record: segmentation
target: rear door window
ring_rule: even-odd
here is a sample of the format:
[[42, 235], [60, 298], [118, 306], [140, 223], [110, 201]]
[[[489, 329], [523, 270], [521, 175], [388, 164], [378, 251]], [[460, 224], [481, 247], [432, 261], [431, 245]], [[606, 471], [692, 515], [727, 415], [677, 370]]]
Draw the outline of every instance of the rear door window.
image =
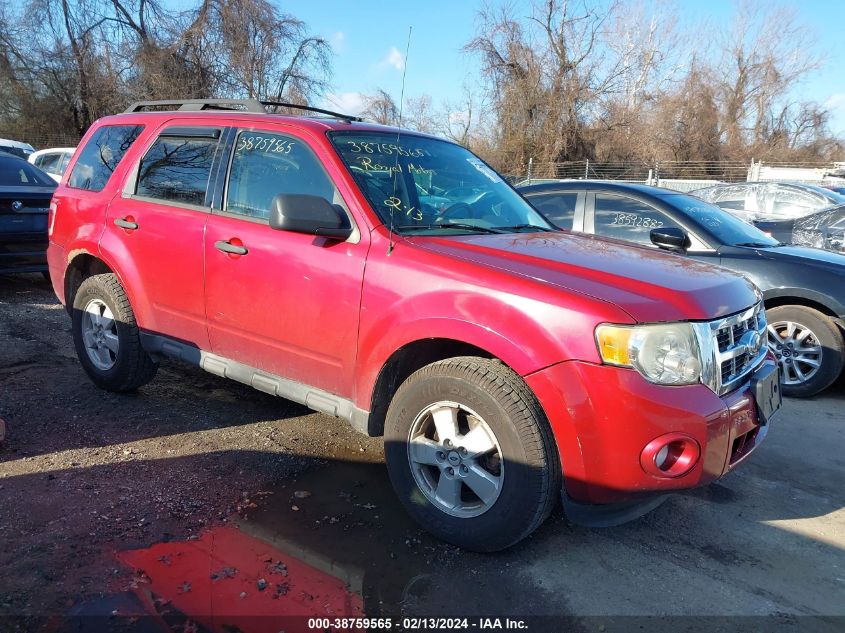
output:
[[169, 128], [162, 132], [141, 160], [134, 195], [174, 203], [195, 206], [208, 206], [207, 193], [212, 164], [221, 133], [220, 128], [195, 128]]
[[101, 191], [106, 185], [113, 172], [125, 154], [143, 130], [143, 125], [113, 125], [100, 127], [94, 133], [80, 153], [68, 180], [68, 186], [93, 191]]

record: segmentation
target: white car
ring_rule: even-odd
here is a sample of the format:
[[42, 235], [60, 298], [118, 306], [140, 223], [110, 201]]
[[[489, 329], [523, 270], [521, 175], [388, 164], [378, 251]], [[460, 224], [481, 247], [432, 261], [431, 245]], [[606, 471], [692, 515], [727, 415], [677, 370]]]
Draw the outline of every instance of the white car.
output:
[[21, 158], [26, 159], [35, 151], [33, 146], [26, 143], [8, 139], [0, 139], [0, 152], [12, 154]]
[[28, 156], [27, 160], [31, 163], [45, 172], [58, 182], [60, 182], [63, 174], [75, 149], [76, 148], [52, 148], [35, 151]]

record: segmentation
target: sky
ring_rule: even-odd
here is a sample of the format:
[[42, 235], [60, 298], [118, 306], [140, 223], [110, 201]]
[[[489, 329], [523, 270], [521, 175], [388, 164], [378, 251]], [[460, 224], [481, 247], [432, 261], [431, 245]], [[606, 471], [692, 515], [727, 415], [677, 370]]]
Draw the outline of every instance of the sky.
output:
[[[352, 114], [359, 113], [361, 106], [361, 95], [372, 94], [379, 88], [385, 89], [398, 103], [402, 85], [402, 73], [406, 71], [405, 98], [430, 95], [436, 107], [444, 100], [459, 101], [464, 83], [478, 84], [478, 59], [461, 50], [476, 34], [476, 16], [483, 0], [398, 0], [375, 2], [328, 0], [287, 0], [280, 5], [283, 10], [306, 22], [312, 33], [328, 39], [334, 51], [332, 89], [323, 105]], [[813, 36], [808, 45], [814, 46], [825, 60], [824, 66], [794, 90], [797, 99], [819, 101], [831, 110], [833, 131], [845, 137], [845, 50], [842, 35], [845, 24], [845, 2], [838, 0], [803, 0], [799, 3], [784, 2], [784, 6], [796, 8], [799, 21], [809, 28]], [[734, 2], [730, 0], [677, 0], [676, 4], [681, 10], [681, 26], [690, 25], [706, 39], [710, 25], [726, 23], [734, 12]], [[529, 2], [517, 0], [514, 4], [522, 15], [529, 15]], [[413, 28], [406, 60], [409, 27]], [[771, 4], [759, 1], [760, 6], [767, 7]]]

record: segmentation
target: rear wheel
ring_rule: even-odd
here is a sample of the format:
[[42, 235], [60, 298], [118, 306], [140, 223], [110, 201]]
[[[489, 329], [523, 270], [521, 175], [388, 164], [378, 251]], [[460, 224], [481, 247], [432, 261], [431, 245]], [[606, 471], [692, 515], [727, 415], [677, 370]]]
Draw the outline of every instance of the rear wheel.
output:
[[800, 397], [813, 396], [830, 386], [841, 373], [845, 359], [845, 346], [841, 330], [829, 317], [809, 307], [793, 305], [777, 307], [767, 310], [768, 330], [768, 344], [777, 357], [781, 369], [783, 392], [785, 396]]
[[535, 397], [517, 374], [499, 362], [481, 358], [461, 357], [433, 363], [410, 376], [398, 390], [388, 410], [385, 432], [385, 453], [391, 480], [408, 512], [426, 529], [439, 538], [467, 549], [478, 551], [496, 551], [512, 545], [534, 531], [550, 513], [559, 495], [561, 471], [556, 449], [547, 420]]
[[81, 364], [94, 383], [107, 390], [121, 392], [134, 390], [150, 381], [156, 373], [157, 365], [141, 346], [139, 332], [132, 309], [122, 285], [114, 274], [98, 274], [84, 279], [73, 299], [72, 328], [75, 346]]

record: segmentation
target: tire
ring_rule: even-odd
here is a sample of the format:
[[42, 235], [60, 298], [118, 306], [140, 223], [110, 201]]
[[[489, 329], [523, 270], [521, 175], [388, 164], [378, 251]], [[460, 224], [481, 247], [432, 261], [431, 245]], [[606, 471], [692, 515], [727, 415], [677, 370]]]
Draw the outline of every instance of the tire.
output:
[[[408, 513], [428, 531], [440, 539], [471, 551], [490, 552], [505, 549], [529, 535], [546, 519], [558, 500], [562, 476], [558, 454], [547, 419], [534, 395], [518, 375], [500, 362], [476, 357], [458, 357], [434, 363], [415, 372], [398, 389], [388, 409], [385, 427], [385, 452], [388, 471], [393, 485]], [[457, 503], [446, 503], [438, 496], [442, 481], [446, 484], [443, 497]], [[451, 418], [452, 423], [440, 428], [434, 424], [436, 411], [438, 423]], [[455, 431], [441, 434], [437, 429], [450, 427]], [[455, 495], [454, 481], [461, 476]], [[454, 476], [444, 479], [450, 467]], [[456, 441], [448, 443], [450, 433]]]
[[768, 335], [769, 344], [776, 355], [781, 368], [782, 390], [784, 395], [792, 397], [808, 397], [818, 394], [832, 384], [841, 373], [845, 359], [845, 345], [842, 332], [834, 321], [820, 312], [806, 306], [788, 305], [767, 309]]
[[[151, 380], [156, 373], [157, 365], [141, 346], [139, 332], [131, 306], [124, 290], [116, 276], [110, 273], [90, 276], [81, 283], [73, 299], [72, 328], [75, 347], [81, 365], [94, 383], [104, 389], [117, 392], [133, 391]], [[95, 320], [103, 327], [97, 331]]]

